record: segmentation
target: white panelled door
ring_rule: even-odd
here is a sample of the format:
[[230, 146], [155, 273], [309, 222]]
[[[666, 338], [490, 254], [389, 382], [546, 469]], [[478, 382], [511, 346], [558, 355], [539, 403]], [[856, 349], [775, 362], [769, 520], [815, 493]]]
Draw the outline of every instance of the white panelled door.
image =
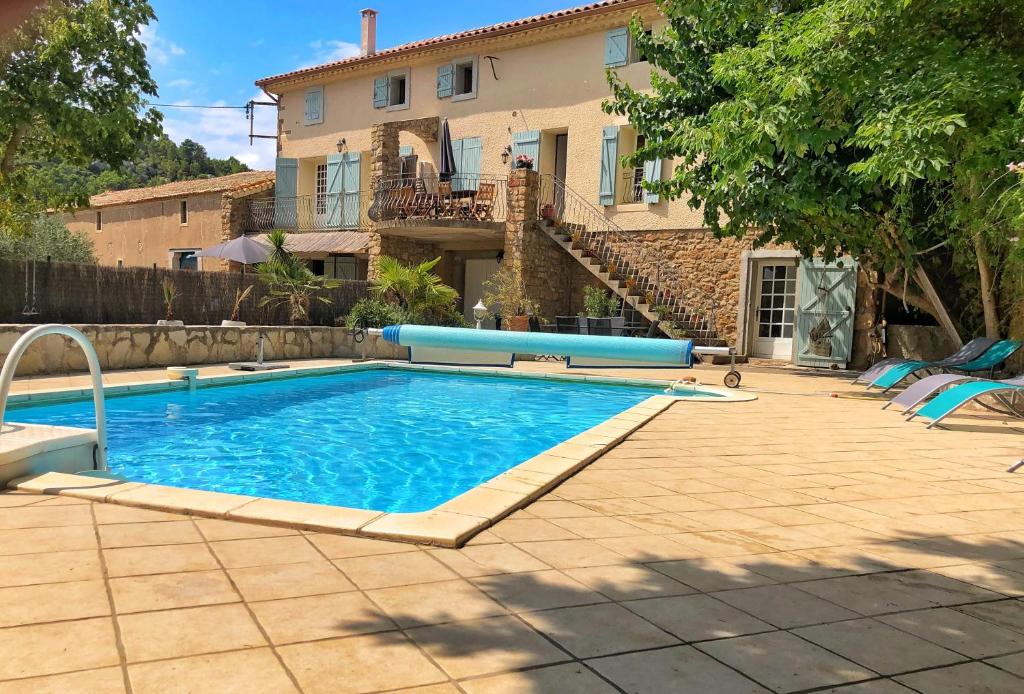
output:
[[756, 265], [756, 275], [754, 291], [754, 302], [752, 354], [757, 357], [789, 360], [792, 352], [795, 317], [797, 268], [792, 261], [762, 261]]

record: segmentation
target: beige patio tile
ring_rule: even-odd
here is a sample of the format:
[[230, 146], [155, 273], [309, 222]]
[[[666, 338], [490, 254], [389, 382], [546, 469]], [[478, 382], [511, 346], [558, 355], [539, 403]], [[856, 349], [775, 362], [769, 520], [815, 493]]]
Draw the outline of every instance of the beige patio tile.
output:
[[956, 610], [1019, 633], [1024, 634], [1024, 600], [999, 600], [1001, 601], [985, 602], [955, 607]]
[[697, 646], [703, 651], [776, 691], [789, 691], [851, 682], [874, 677], [874, 673], [786, 632], [774, 632], [704, 643]]
[[360, 528], [360, 533], [377, 538], [398, 540], [449, 547], [459, 546], [475, 533], [489, 525], [491, 517], [478, 517], [449, 512], [441, 509], [417, 513], [387, 513], [368, 523]]
[[946, 665], [964, 660], [962, 656], [925, 640], [886, 625], [874, 619], [859, 619], [842, 622], [798, 629], [794, 633], [827, 649], [884, 675], [888, 675], [920, 669]]
[[656, 534], [670, 534], [710, 529], [706, 525], [687, 518], [682, 515], [668, 512], [660, 512], [652, 514], [641, 514], [620, 516], [619, 520], [632, 525], [645, 532]]
[[817, 524], [822, 523], [822, 517], [790, 507], [776, 506], [771, 507], [753, 508], [744, 509], [743, 513], [763, 521], [762, 526], [799, 526]]
[[683, 596], [630, 601], [622, 603], [629, 609], [681, 639], [688, 642], [725, 638], [754, 633], [774, 630], [773, 626], [756, 618], [706, 595], [687, 595]]
[[539, 518], [551, 519], [574, 518], [592, 516], [600, 516], [599, 512], [574, 502], [568, 501], [546, 501], [542, 500], [530, 504], [527, 508], [531, 514]]
[[212, 570], [220, 568], [215, 559], [204, 544], [163, 545], [106, 549], [102, 550], [108, 573], [112, 577], [205, 570]]
[[4, 489], [0, 491], [0, 508], [8, 508], [23, 507], [39, 503], [51, 497], [37, 494]]
[[984, 661], [989, 664], [1017, 675], [1024, 678], [1024, 653], [1018, 653], [1012, 655], [1002, 656]]
[[695, 556], [698, 552], [665, 536], [653, 535], [635, 535], [627, 537], [618, 537], [598, 539], [599, 544], [614, 551], [633, 562], [643, 563], [661, 561], [678, 560]]
[[566, 500], [602, 499], [618, 496], [599, 485], [582, 483], [576, 482], [571, 479], [562, 484], [552, 491], [553, 495]]
[[228, 511], [225, 516], [229, 520], [267, 522], [279, 524], [294, 528], [313, 530], [321, 529], [353, 532], [363, 525], [380, 516], [380, 512], [274, 499], [257, 499]]
[[203, 542], [191, 519], [165, 522], [136, 522], [121, 524], [98, 525], [98, 529], [101, 545], [105, 548], [110, 548]]
[[516, 545], [554, 568], [574, 568], [590, 566], [596, 566], [627, 562], [625, 557], [602, 546], [592, 540], [585, 539], [563, 540], [520, 543]]
[[406, 632], [420, 647], [452, 677], [463, 678], [569, 660], [568, 656], [515, 617], [500, 616], [482, 619], [411, 629]]
[[913, 634], [971, 658], [980, 659], [1024, 650], [1024, 634], [1008, 630], [959, 611], [946, 608], [940, 608], [879, 617], [879, 621]]
[[823, 694], [914, 694], [912, 690], [890, 679], [877, 679], [859, 683], [835, 687], [823, 690]]
[[623, 600], [688, 594], [696, 591], [691, 588], [660, 573], [642, 566], [613, 565], [607, 566], [563, 570], [565, 574], [614, 600]]
[[521, 519], [504, 519], [490, 528], [490, 532], [507, 542], [522, 542], [578, 539], [577, 535], [545, 519], [523, 518]]
[[1022, 680], [1005, 672], [978, 662], [974, 662], [900, 676], [896, 680], [923, 694], [972, 694], [976, 692], [1016, 692], [1021, 690]]
[[114, 494], [110, 497], [118, 503], [163, 511], [179, 512], [216, 517], [222, 517], [229, 511], [254, 500], [248, 496], [151, 484], [146, 484]]
[[98, 554], [95, 549], [90, 549], [7, 556], [0, 559], [0, 587], [94, 579], [103, 577]]
[[743, 531], [708, 531], [669, 535], [669, 538], [695, 550], [699, 556], [712, 557], [722, 557], [748, 555], [778, 551], [769, 546], [736, 534]]
[[338, 559], [345, 558], [419, 551], [415, 545], [399, 542], [333, 534], [317, 533], [311, 533], [306, 536], [328, 559]]
[[363, 589], [370, 589], [446, 580], [458, 577], [442, 563], [425, 552], [419, 551], [392, 555], [379, 555], [339, 559], [334, 562], [357, 586]]
[[810, 532], [806, 528], [811, 526], [775, 526], [731, 531], [736, 535], [746, 540], [759, 543], [774, 550], [787, 551], [841, 545], [841, 541], [832, 539]]
[[0, 680], [30, 677], [118, 665], [119, 661], [112, 620], [108, 617], [47, 624], [39, 624], [0, 629], [0, 652], [18, 656], [0, 658]]
[[269, 600], [348, 591], [356, 588], [332, 563], [321, 559], [317, 561], [241, 568], [227, 570], [230, 577], [245, 600], [251, 601]]
[[91, 580], [12, 587], [0, 589], [0, 628], [47, 622], [79, 619], [109, 615], [111, 611], [103, 580]]
[[660, 509], [639, 499], [629, 498], [608, 498], [604, 499], [579, 500], [575, 503], [598, 512], [606, 516], [614, 516], [659, 513]]
[[680, 646], [639, 653], [631, 653], [589, 660], [588, 664], [625, 691], [643, 694], [654, 694], [662, 692], [671, 692], [675, 694], [705, 694], [709, 692], [736, 694], [761, 694], [769, 691], [690, 646]]
[[961, 565], [931, 568], [931, 572], [938, 574], [1010, 596], [1019, 596], [1024, 595], [1024, 574], [1009, 569], [1002, 566], [980, 563], [970, 563]]
[[97, 547], [95, 531], [92, 526], [66, 526], [53, 528], [36, 528], [0, 530], [0, 555], [33, 554], [88, 549]]
[[646, 499], [649, 504], [664, 511], [675, 513], [695, 512], [700, 511], [716, 510], [720, 508], [712, 503], [700, 500], [694, 496], [679, 494], [673, 494], [673, 495], [650, 497]]
[[505, 609], [477, 588], [465, 581], [457, 580], [380, 589], [368, 591], [367, 595], [390, 617], [402, 627], [420, 626], [500, 615], [506, 613]]
[[864, 615], [872, 615], [977, 601], [996, 598], [997, 594], [951, 579], [921, 571], [903, 572], [834, 578], [800, 583], [796, 587]]
[[6, 694], [64, 694], [70, 692], [87, 692], [91, 694], [123, 694], [126, 690], [121, 668], [117, 667], [105, 668], [31, 678], [0, 683], [0, 689]]
[[679, 514], [686, 520], [700, 525], [702, 529], [714, 531], [719, 530], [737, 530], [764, 527], [765, 522], [744, 512], [723, 509], [721, 510], [714, 510], [687, 512]]
[[294, 529], [257, 524], [206, 518], [196, 518], [195, 523], [207, 540], [211, 542], [225, 540], [247, 539], [293, 535], [298, 535], [299, 531]]
[[569, 531], [580, 537], [590, 539], [620, 537], [638, 534], [635, 526], [614, 518], [603, 516], [594, 516], [592, 517], [550, 519], [552, 523]]
[[561, 694], [613, 694], [616, 690], [598, 677], [589, 668], [577, 663], [564, 664], [463, 681], [459, 685], [469, 694], [520, 694], [524, 692], [557, 692]]
[[127, 661], [134, 662], [187, 656], [267, 645], [265, 640], [245, 607], [239, 604], [228, 604], [121, 615], [118, 621]]
[[606, 597], [592, 590], [582, 583], [558, 571], [548, 570], [535, 572], [481, 577], [473, 580], [474, 584], [511, 611], [516, 612], [538, 610], [594, 603], [607, 602]]
[[137, 576], [110, 579], [109, 583], [116, 611], [120, 614], [145, 611], [235, 602], [240, 600], [223, 571], [217, 570]]
[[249, 603], [251, 609], [273, 643], [278, 645], [296, 642], [355, 635], [395, 629], [394, 624], [365, 596], [357, 591], [331, 594], [301, 597]]
[[218, 691], [242, 694], [283, 694], [297, 691], [278, 660], [267, 647], [238, 651], [203, 655], [157, 662], [141, 663], [129, 665], [128, 669], [133, 691], [138, 694], [189, 694], [206, 690], [215, 682]]
[[92, 524], [92, 513], [89, 505], [54, 506], [38, 505], [34, 506], [8, 509], [0, 508], [0, 530], [24, 528], [43, 528]]
[[309, 562], [322, 559], [321, 555], [301, 536], [288, 536], [284, 537], [259, 538], [219, 541], [210, 543], [211, 548], [226, 568], [240, 568], [275, 564]]
[[180, 521], [189, 518], [179, 513], [171, 513], [109, 503], [95, 503], [93, 507], [97, 524], [113, 524], [143, 522], [172, 521]]
[[443, 549], [429, 550], [429, 554], [442, 561], [450, 568], [463, 577], [473, 577], [505, 573], [514, 573], [547, 569], [548, 565], [509, 543], [464, 547], [459, 550]]
[[[677, 561], [652, 563], [650, 567], [700, 591], [708, 592], [712, 591], [751, 587], [776, 583], [773, 579], [750, 570], [743, 563], [726, 559], [704, 558], [694, 558]], [[747, 557], [737, 558], [746, 561]], [[776, 555], [758, 555], [774, 557]]]
[[732, 606], [745, 611], [779, 628], [788, 629], [795, 627], [856, 618], [857, 614], [834, 604], [787, 585], [772, 585], [759, 587], [715, 593], [714, 597]]
[[285, 664], [295, 676], [303, 691], [312, 694], [360, 693], [392, 689], [407, 689], [419, 685], [443, 682], [448, 679], [415, 646], [398, 633], [387, 633], [290, 645], [277, 649]]
[[562, 608], [523, 614], [524, 619], [577, 657], [586, 658], [671, 645], [679, 641], [618, 604], [594, 605]]

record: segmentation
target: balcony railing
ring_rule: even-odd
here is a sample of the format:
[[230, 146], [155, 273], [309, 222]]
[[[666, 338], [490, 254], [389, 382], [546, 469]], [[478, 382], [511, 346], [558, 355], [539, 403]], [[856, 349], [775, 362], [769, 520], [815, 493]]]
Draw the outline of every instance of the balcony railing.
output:
[[369, 216], [373, 221], [399, 225], [408, 222], [427, 225], [457, 222], [465, 225], [497, 223], [505, 221], [507, 212], [507, 178], [476, 174], [454, 174], [449, 181], [435, 176], [407, 177], [403, 176], [383, 177], [377, 181], [373, 193], [373, 202], [369, 210]]
[[328, 231], [367, 228], [369, 219], [367, 215], [371, 198], [367, 191], [349, 193], [331, 193], [320, 195], [308, 195], [284, 198], [253, 199], [249, 200], [243, 225], [246, 231], [265, 231], [273, 229], [282, 229], [294, 231]]
[[621, 192], [619, 196], [619, 204], [626, 204], [639, 203], [644, 201], [644, 191], [642, 187], [642, 176], [638, 176], [636, 171], [627, 171], [622, 178]]

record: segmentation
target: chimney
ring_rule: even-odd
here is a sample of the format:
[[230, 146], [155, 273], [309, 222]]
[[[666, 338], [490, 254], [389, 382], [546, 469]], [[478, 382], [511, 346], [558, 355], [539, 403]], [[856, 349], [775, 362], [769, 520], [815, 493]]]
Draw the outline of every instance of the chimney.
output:
[[366, 56], [375, 54], [376, 50], [376, 22], [378, 11], [368, 8], [361, 10], [362, 23], [361, 38], [361, 55]]

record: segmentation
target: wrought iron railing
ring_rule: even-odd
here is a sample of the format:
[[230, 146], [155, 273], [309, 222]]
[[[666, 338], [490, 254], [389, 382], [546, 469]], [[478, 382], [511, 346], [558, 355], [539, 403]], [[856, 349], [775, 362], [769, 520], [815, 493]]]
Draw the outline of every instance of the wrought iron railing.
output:
[[538, 213], [544, 223], [552, 226], [585, 255], [596, 259], [604, 272], [609, 273], [612, 286], [620, 296], [633, 297], [633, 302], [646, 304], [647, 310], [666, 324], [691, 337], [707, 341], [717, 341], [719, 337], [716, 326], [717, 301], [713, 295], [687, 281], [678, 268], [665, 261], [658, 251], [640, 238], [641, 232], [626, 232], [605, 216], [603, 212], [552, 175], [542, 175]]
[[382, 177], [376, 181], [373, 191], [373, 200], [368, 212], [370, 219], [383, 224], [401, 224], [407, 221], [430, 223], [460, 222], [465, 224], [480, 223], [504, 222], [507, 214], [507, 178], [480, 174], [455, 174], [448, 181], [436, 176], [407, 177], [403, 176]]
[[273, 229], [283, 229], [291, 231], [327, 231], [349, 229], [366, 229], [369, 222], [368, 213], [371, 197], [366, 190], [352, 193], [329, 193], [321, 195], [306, 195], [293, 197], [252, 199], [248, 201], [243, 227], [248, 231], [265, 231]]
[[622, 180], [621, 191], [619, 197], [619, 204], [629, 204], [644, 202], [644, 191], [642, 187], [642, 176], [638, 176], [636, 171], [630, 170], [623, 174]]

